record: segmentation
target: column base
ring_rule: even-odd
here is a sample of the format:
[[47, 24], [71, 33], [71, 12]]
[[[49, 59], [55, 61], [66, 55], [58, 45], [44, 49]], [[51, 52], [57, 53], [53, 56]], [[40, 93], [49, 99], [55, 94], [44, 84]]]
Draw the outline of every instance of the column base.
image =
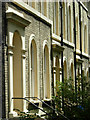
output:
[[29, 111], [26, 109], [23, 111], [26, 113]]
[[18, 116], [17, 112], [13, 111], [11, 112], [9, 112], [9, 118], [17, 117]]
[[[42, 111], [40, 109], [37, 115], [39, 115], [40, 116], [46, 114]], [[43, 110], [43, 108], [41, 106], [40, 108]]]

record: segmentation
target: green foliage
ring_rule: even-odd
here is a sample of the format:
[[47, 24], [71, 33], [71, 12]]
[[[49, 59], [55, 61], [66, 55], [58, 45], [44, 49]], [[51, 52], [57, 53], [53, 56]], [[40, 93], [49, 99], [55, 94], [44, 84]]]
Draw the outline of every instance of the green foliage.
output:
[[77, 90], [75, 90], [74, 83], [72, 79], [71, 78], [67, 79], [64, 80], [64, 83], [60, 82], [57, 81], [57, 87], [55, 88], [56, 92], [56, 94], [53, 98], [55, 103], [56, 109], [60, 112], [64, 112], [64, 115], [71, 120], [90, 120], [90, 114], [89, 116], [90, 108], [90, 97], [88, 93], [88, 89], [87, 87], [88, 85], [86, 81], [86, 77], [83, 76], [82, 78], [83, 84], [83, 91], [82, 89], [81, 80], [80, 76], [77, 76]]
[[20, 119], [21, 120], [34, 120], [40, 118], [40, 117], [35, 114], [31, 115], [30, 116], [30, 112], [23, 112], [18, 109], [15, 109], [13, 110], [17, 112]]

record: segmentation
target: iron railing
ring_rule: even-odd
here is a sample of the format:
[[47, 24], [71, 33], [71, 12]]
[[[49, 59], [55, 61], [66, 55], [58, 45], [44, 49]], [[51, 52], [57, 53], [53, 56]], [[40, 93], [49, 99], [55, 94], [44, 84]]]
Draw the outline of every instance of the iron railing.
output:
[[18, 97], [14, 97], [11, 99], [20, 99], [25, 100], [29, 103], [30, 103], [38, 109], [45, 113], [47, 115], [53, 118], [56, 118], [53, 116], [49, 113], [48, 113], [39, 107], [34, 103], [33, 103], [29, 100], [27, 98], [37, 99], [47, 106], [48, 107], [50, 108], [48, 109], [52, 109], [56, 114], [57, 112], [58, 116], [60, 116], [64, 118], [65, 119], [69, 120], [67, 117], [62, 114], [52, 107], [42, 100], [40, 98], [36, 97], [28, 97], [22, 98]]

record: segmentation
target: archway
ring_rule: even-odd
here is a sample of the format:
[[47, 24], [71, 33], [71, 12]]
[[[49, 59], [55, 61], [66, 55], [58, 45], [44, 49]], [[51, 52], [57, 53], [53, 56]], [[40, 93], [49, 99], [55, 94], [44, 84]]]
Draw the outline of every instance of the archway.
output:
[[[14, 33], [13, 42], [14, 47], [13, 52], [13, 97], [21, 97], [22, 99], [23, 95], [23, 86], [22, 71], [22, 64], [21, 53], [22, 43], [20, 35], [17, 31]], [[14, 109], [24, 110], [23, 109], [23, 101], [21, 100], [14, 100]]]

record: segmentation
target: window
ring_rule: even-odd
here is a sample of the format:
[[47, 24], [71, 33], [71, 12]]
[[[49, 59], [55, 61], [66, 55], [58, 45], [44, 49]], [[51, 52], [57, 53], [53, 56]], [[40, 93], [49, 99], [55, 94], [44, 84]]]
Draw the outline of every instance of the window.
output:
[[36, 0], [32, 0], [31, 2], [28, 0], [28, 4], [32, 6], [30, 7], [33, 7], [35, 10], [36, 6]]
[[65, 26], [66, 28], [65, 23], [65, 3], [63, 1], [63, 37], [65, 40]]
[[58, 10], [59, 12], [58, 7], [58, 2], [54, 2], [54, 18], [53, 23], [54, 21], [53, 26], [54, 24], [53, 29], [55, 34], [58, 35]]
[[83, 35], [84, 37], [83, 32], [83, 22], [81, 20], [81, 33], [82, 45], [82, 52], [84, 52], [84, 42]]
[[69, 5], [69, 41], [72, 42], [71, 33], [71, 29], [72, 31], [71, 26], [71, 7]]
[[85, 24], [84, 31], [84, 52], [87, 53], [87, 46], [88, 48], [87, 43], [87, 29]]
[[79, 38], [79, 31], [78, 27], [79, 29], [78, 17], [76, 19], [76, 48], [79, 49], [80, 49], [80, 44], [79, 41], [80, 43]]
[[47, 15], [47, 1], [43, 1], [42, 4], [42, 12], [46, 17]]
[[23, 0], [28, 2], [27, 3], [27, 4], [35, 9], [36, 7], [36, 2], [35, 1], [37, 0], [31, 0], [33, 1], [27, 0]]
[[31, 95], [29, 96], [33, 97], [37, 97], [38, 95], [38, 88], [37, 75], [37, 51], [36, 44], [34, 40], [32, 40], [31, 47], [31, 90], [30, 88], [31, 92], [30, 91]]
[[35, 2], [33, 0], [32, 5], [32, 7], [35, 8]]
[[59, 25], [58, 29], [59, 27], [59, 35], [61, 38], [61, 10], [59, 8], [59, 22], [58, 27]]
[[49, 99], [50, 97], [50, 84], [49, 71], [49, 53], [47, 45], [45, 45], [44, 52], [44, 97], [45, 99]]
[[66, 1], [66, 28], [67, 26], [66, 31], [67, 29], [66, 36], [67, 34], [66, 38], [68, 41], [68, 3]]

